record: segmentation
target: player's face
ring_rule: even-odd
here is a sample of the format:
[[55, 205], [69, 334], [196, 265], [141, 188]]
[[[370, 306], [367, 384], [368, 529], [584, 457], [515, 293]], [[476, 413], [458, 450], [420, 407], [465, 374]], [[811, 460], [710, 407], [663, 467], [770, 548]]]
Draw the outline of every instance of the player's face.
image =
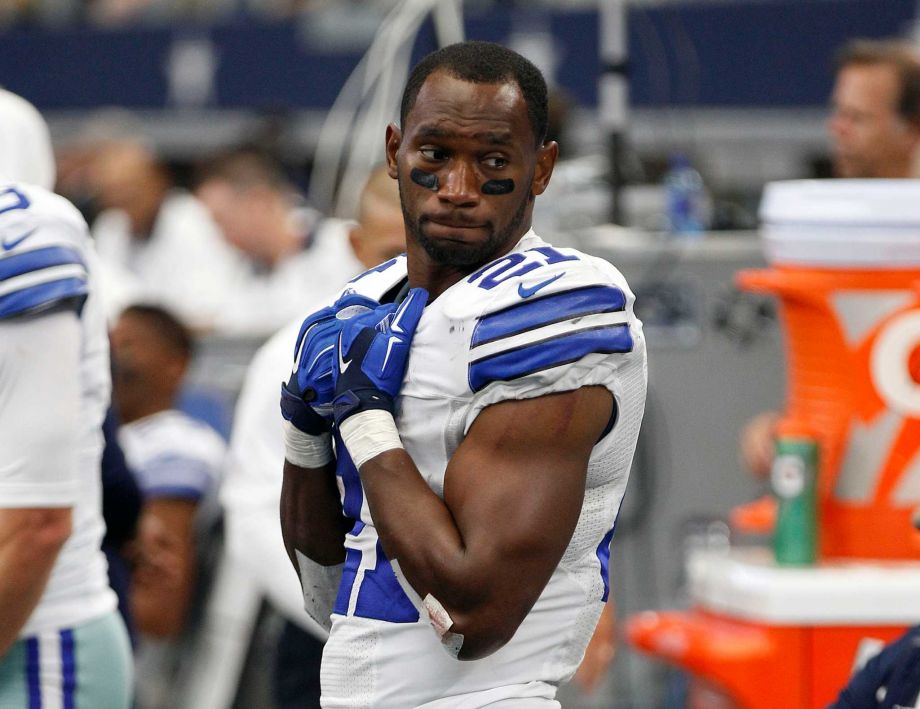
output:
[[153, 398], [161, 399], [164, 391], [171, 394], [182, 374], [182, 364], [155, 333], [149, 321], [142, 317], [135, 316], [129, 312], [122, 315], [115, 324], [110, 334], [113, 380], [113, 399], [124, 421], [131, 421], [146, 410]]
[[410, 256], [415, 252], [440, 266], [470, 270], [509, 251], [530, 226], [534, 198], [546, 188], [557, 151], [555, 143], [537, 147], [522, 93], [516, 83], [482, 84], [471, 83], [436, 71], [423, 84], [402, 132], [393, 124], [387, 130], [387, 153], [390, 175], [398, 178]]
[[828, 125], [831, 141], [835, 172], [839, 177], [862, 178], [885, 177], [907, 177], [911, 168], [911, 155], [918, 142], [918, 131], [907, 124], [897, 112], [899, 85], [895, 69], [887, 64], [853, 65], [844, 67], [837, 76], [832, 98], [833, 109]]

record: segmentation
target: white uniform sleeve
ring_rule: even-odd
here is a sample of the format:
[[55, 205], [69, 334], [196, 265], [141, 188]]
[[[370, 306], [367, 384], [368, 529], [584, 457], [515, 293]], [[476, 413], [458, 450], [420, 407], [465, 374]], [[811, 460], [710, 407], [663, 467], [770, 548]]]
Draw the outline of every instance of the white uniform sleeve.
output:
[[79, 361], [81, 342], [79, 320], [72, 311], [56, 311], [39, 316], [0, 319], [0, 498], [4, 507], [69, 507], [75, 503], [78, 491], [77, 449], [80, 421]]
[[[479, 316], [470, 341], [468, 376], [474, 395], [464, 423], [465, 432], [484, 408], [500, 401], [526, 399], [595, 385], [606, 386], [614, 395], [618, 394], [618, 370], [631, 360], [631, 354], [645, 348], [636, 346], [642, 337], [641, 324], [634, 316], [632, 308], [634, 297], [621, 278], [605, 282], [596, 280], [557, 290], [548, 289], [537, 297], [516, 297], [510, 306], [498, 308]], [[551, 275], [546, 283], [553, 283], [557, 277]]]

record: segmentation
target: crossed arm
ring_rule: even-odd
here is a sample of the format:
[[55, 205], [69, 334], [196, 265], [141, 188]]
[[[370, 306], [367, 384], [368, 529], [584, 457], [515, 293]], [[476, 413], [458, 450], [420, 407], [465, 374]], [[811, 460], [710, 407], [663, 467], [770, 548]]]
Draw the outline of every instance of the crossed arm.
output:
[[[359, 471], [382, 547], [391, 559], [397, 559], [408, 581], [421, 596], [434, 595], [453, 620], [451, 631], [465, 636], [459, 659], [475, 659], [492, 653], [509, 640], [539, 597], [567, 546], [581, 510], [589, 453], [612, 415], [612, 395], [601, 387], [587, 387], [572, 392], [492, 405], [481, 413], [447, 466], [443, 501], [428, 487], [409, 455], [402, 449], [389, 450], [367, 461]], [[344, 560], [343, 538], [347, 530], [332, 470], [304, 470], [286, 461], [282, 503], [282, 527], [290, 557], [295, 547], [318, 563], [331, 566]]]
[[422, 597], [432, 594], [454, 620], [450, 631], [464, 636], [460, 659], [477, 659], [493, 652], [509, 641], [540, 595], [566, 549], [578, 519], [584, 495], [588, 457], [611, 415], [612, 395], [604, 388], [589, 387], [523, 401], [507, 401], [488, 407], [478, 417], [447, 467], [443, 502], [428, 486], [405, 450], [394, 449], [371, 459], [359, 469], [370, 509], [384, 550], [391, 559], [397, 559], [408, 581]]
[[[412, 587], [430, 606], [431, 596], [449, 617], [443, 629], [463, 636], [459, 659], [475, 659], [492, 653], [510, 639], [545, 587], [571, 539], [583, 502], [589, 456], [613, 413], [613, 395], [603, 387], [589, 387], [527, 400], [498, 402], [481, 411], [447, 466], [443, 501], [429, 488], [409, 454], [401, 447], [389, 405], [401, 384], [411, 338], [424, 306], [424, 291], [413, 291], [394, 313], [390, 305], [347, 321], [335, 347], [339, 362], [346, 351], [348, 363], [335, 369], [335, 414], [340, 433], [357, 465], [374, 524], [387, 557], [396, 562]], [[288, 553], [298, 569], [295, 549], [326, 567], [343, 561], [343, 538], [348, 526], [342, 515], [334, 476], [330, 468], [306, 470], [298, 445], [288, 448], [282, 499], [282, 528]], [[282, 399], [286, 417], [304, 434], [322, 431], [320, 425], [307, 432], [316, 416], [291, 407], [291, 390], [317, 392], [316, 378], [292, 379]], [[317, 350], [325, 336], [320, 329], [306, 330], [304, 351]]]

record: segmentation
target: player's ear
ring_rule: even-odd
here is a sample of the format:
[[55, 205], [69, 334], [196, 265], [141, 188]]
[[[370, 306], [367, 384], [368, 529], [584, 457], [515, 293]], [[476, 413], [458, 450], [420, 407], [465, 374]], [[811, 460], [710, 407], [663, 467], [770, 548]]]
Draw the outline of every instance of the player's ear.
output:
[[532, 186], [532, 194], [535, 196], [542, 194], [548, 186], [558, 154], [558, 144], [554, 141], [547, 141], [537, 149], [536, 166]]
[[401, 132], [398, 126], [394, 123], [390, 123], [387, 127], [385, 144], [387, 168], [388, 175], [392, 178], [397, 179], [397, 165], [396, 156], [402, 140]]
[[352, 250], [359, 261], [364, 262], [364, 238], [364, 230], [362, 226], [358, 224], [355, 224], [350, 227], [348, 231], [348, 239]]

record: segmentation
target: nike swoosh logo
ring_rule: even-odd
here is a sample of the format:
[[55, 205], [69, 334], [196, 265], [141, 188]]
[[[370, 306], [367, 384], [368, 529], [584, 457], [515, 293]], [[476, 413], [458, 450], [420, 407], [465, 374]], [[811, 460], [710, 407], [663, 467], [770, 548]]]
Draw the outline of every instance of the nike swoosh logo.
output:
[[518, 287], [518, 293], [521, 298], [525, 299], [530, 297], [545, 287], [562, 277], [566, 273], [564, 272], [554, 276], [531, 287], [526, 287], [521, 283]]
[[385, 370], [394, 344], [399, 342], [399, 338], [395, 335], [391, 335], [388, 341], [387, 348], [381, 370]]
[[342, 356], [342, 337], [341, 332], [339, 336], [338, 349], [338, 355], [339, 371], [341, 374], [345, 373], [352, 362], [352, 360], [345, 361]]
[[6, 239], [2, 241], [2, 247], [5, 252], [13, 249], [31, 236], [37, 229], [37, 227], [24, 233], [18, 237], [12, 240]]

